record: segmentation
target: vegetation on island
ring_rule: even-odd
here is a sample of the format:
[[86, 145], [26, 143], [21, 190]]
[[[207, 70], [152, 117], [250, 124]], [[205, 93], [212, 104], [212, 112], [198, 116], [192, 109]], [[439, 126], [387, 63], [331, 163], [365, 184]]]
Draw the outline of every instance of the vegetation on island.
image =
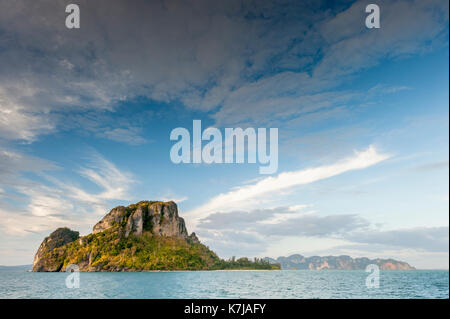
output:
[[[125, 207], [115, 208], [100, 222], [94, 228], [94, 232], [84, 237], [79, 237], [78, 232], [74, 232], [67, 228], [61, 228], [57, 230], [44, 240], [36, 255], [33, 271], [64, 271], [70, 264], [75, 264], [83, 271], [165, 271], [188, 270], [229, 270], [240, 269], [247, 270], [254, 269], [267, 270], [280, 269], [280, 265], [270, 263], [264, 259], [233, 258], [226, 260], [220, 258], [206, 246], [200, 243], [194, 234], [188, 236], [182, 218], [178, 216], [175, 203], [153, 202], [142, 202]], [[166, 229], [177, 232], [172, 236], [160, 235]], [[136, 230], [137, 225], [142, 225], [141, 229]]]
[[261, 269], [261, 270], [280, 269], [279, 265], [274, 265], [262, 259], [251, 260], [244, 258], [224, 260], [220, 258], [206, 246], [192, 241], [174, 237], [155, 236], [148, 231], [139, 236], [131, 235], [127, 238], [120, 236], [119, 227], [92, 234], [47, 252], [44, 258], [63, 264], [61, 270], [72, 264], [77, 264], [82, 270], [101, 271], [161, 271], [192, 270]]

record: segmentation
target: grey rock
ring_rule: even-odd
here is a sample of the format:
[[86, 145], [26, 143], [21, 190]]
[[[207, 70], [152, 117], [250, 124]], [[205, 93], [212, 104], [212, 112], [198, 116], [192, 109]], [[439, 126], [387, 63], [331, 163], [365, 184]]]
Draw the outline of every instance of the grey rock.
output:
[[183, 218], [179, 217], [177, 206], [173, 201], [165, 202], [158, 202], [145, 201], [126, 207], [120, 206], [113, 209], [99, 222], [93, 227], [93, 234], [101, 232], [120, 224], [126, 219], [126, 223], [122, 230], [126, 238], [131, 234], [139, 236], [145, 231], [150, 231], [153, 235], [184, 238], [188, 238], [185, 222]]
[[117, 206], [119, 207], [114, 208], [101, 220], [93, 227], [93, 231], [94, 235], [96, 233], [101, 232], [112, 227], [116, 224], [118, 224], [122, 222], [126, 215], [126, 208], [122, 206]]
[[125, 237], [128, 237], [130, 233], [135, 234], [133, 235], [139, 236], [142, 234], [143, 230], [144, 218], [144, 214], [142, 206], [139, 206], [130, 216], [125, 227]]
[[58, 258], [45, 258], [45, 254], [46, 255], [51, 252], [55, 249], [77, 240], [79, 237], [79, 232], [70, 230], [69, 228], [59, 228], [46, 237], [43, 241], [40, 246], [34, 258], [32, 270], [35, 271], [50, 271], [48, 272], [60, 271], [63, 264], [56, 259]]

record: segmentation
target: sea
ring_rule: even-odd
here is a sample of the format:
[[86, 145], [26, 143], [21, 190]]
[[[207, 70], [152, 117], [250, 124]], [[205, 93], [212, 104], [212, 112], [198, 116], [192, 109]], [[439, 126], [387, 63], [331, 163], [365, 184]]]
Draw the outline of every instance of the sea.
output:
[[35, 273], [26, 271], [23, 267], [0, 267], [0, 298], [81, 298], [85, 299], [102, 298], [171, 298], [175, 299], [182, 298], [206, 299], [213, 298], [263, 298], [328, 299], [373, 298], [383, 299], [400, 298], [418, 298], [422, 299], [433, 298], [449, 298], [449, 270], [380, 271], [378, 280], [367, 283], [369, 274], [364, 271], [350, 270], [322, 270], [318, 271], [304, 270], [260, 271], [181, 271], [171, 272], [69, 273]]

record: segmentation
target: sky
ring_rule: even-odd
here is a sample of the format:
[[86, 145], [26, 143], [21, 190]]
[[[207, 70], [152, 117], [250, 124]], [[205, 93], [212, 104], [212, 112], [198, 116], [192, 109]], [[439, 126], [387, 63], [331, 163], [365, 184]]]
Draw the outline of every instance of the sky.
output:
[[[380, 9], [380, 28], [367, 29], [365, 6], [374, 1], [199, 1], [101, 1], [76, 1], [80, 8], [80, 29], [67, 29], [65, 8], [71, 1], [0, 1], [0, 265], [30, 264], [43, 238], [58, 227], [70, 227], [84, 235], [90, 233], [94, 224], [114, 207], [144, 200], [175, 200], [188, 228], [220, 256], [277, 257], [298, 253], [306, 256], [325, 255], [399, 259], [421, 269], [448, 269], [449, 233], [449, 24], [448, 1], [376, 1]], [[258, 163], [228, 164], [174, 164], [170, 158], [170, 132], [180, 126], [192, 132], [193, 120], [201, 120], [202, 128], [278, 128], [278, 171], [269, 175], [260, 175]]]

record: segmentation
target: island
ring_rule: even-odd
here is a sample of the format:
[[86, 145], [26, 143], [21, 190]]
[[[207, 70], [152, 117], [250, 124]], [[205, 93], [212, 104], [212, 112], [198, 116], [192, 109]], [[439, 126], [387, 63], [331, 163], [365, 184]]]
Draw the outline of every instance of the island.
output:
[[370, 265], [377, 265], [380, 270], [415, 270], [415, 268], [407, 263], [402, 261], [398, 261], [394, 259], [384, 259], [378, 258], [374, 259], [370, 259], [366, 257], [354, 258], [346, 255], [336, 256], [316, 256], [306, 257], [299, 254], [295, 254], [288, 257], [279, 257], [274, 259], [267, 257], [264, 259], [270, 263], [280, 265], [282, 270], [365, 270]]
[[121, 206], [115, 207], [94, 226], [91, 234], [80, 237], [79, 232], [64, 228], [58, 228], [43, 240], [35, 256], [32, 268], [33, 272], [63, 272], [71, 265], [76, 265], [81, 272], [125, 272], [148, 271], [206, 270], [365, 270], [368, 265], [376, 264], [381, 270], [415, 270], [408, 263], [391, 259], [353, 258], [349, 256], [317, 256], [307, 257], [297, 254], [287, 257], [250, 259], [245, 257], [226, 260], [220, 258], [211, 250], [200, 242], [195, 233], [188, 234], [184, 220], [179, 215], [176, 203], [159, 201], [142, 201], [125, 207]]
[[87, 272], [120, 272], [153, 271], [198, 270], [230, 270], [234, 269], [249, 270], [277, 270], [281, 268], [279, 264], [256, 258], [252, 260], [244, 258], [225, 260], [220, 258], [211, 250], [200, 242], [195, 233], [188, 234], [183, 217], [179, 217], [177, 205], [172, 201], [167, 202], [159, 201], [142, 201], [125, 207], [121, 206], [115, 207], [94, 226], [91, 234], [80, 237], [79, 232], [64, 228], [58, 228], [42, 241], [33, 261], [32, 272], [63, 272], [71, 265], [77, 265], [80, 271]]

